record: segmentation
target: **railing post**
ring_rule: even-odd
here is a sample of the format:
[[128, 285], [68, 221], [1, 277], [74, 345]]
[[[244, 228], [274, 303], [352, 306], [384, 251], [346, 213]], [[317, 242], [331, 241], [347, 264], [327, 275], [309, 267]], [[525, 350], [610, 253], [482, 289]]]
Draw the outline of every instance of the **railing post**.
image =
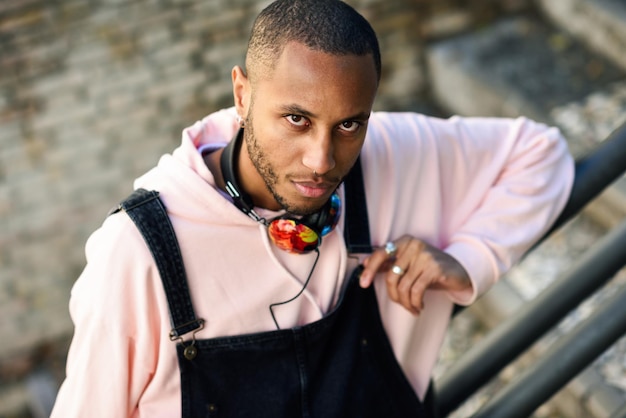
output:
[[444, 416], [455, 409], [473, 393], [529, 347], [573, 309], [611, 278], [626, 263], [626, 221], [611, 231], [586, 252], [576, 265], [572, 269], [561, 276], [534, 299], [528, 302], [512, 317], [493, 330], [460, 358], [440, 380], [435, 382], [439, 412]]
[[514, 382], [508, 385], [503, 389], [482, 408], [472, 418], [526, 418], [553, 395], [621, 337], [626, 331], [626, 286], [622, 286], [613, 297], [587, 319], [566, 335], [561, 337], [532, 367], [528, 369]]
[[548, 236], [579, 212], [608, 186], [623, 175], [626, 170], [626, 122], [616, 129], [593, 151], [576, 162], [575, 178], [570, 198], [559, 217], [544, 238]]

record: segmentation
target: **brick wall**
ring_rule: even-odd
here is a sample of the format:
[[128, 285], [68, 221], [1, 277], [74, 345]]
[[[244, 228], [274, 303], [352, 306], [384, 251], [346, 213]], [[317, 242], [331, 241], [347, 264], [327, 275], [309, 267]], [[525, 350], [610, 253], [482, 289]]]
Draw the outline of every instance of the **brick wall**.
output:
[[[181, 129], [206, 114], [232, 103], [229, 74], [232, 66], [242, 63], [249, 27], [254, 17], [269, 0], [205, 0], [196, 2], [177, 0], [58, 0], [4, 0], [0, 2], [0, 318], [0, 358], [72, 332], [67, 307], [70, 287], [84, 266], [83, 248], [87, 236], [101, 223], [109, 207], [130, 191], [133, 179], [155, 164], [159, 156], [178, 145]], [[370, 19], [379, 33], [385, 68], [377, 108], [406, 108], [418, 105], [425, 80], [420, 69], [420, 43], [415, 41], [417, 10], [414, 2], [398, 0], [352, 0], [352, 4]]]

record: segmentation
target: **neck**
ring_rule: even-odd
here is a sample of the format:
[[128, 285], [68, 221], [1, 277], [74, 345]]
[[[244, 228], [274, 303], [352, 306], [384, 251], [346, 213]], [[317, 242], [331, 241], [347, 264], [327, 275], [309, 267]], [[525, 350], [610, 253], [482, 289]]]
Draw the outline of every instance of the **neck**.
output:
[[224, 150], [225, 149], [219, 149], [205, 155], [203, 158], [206, 166], [213, 175], [216, 187], [223, 191], [226, 191], [225, 187], [225, 183], [224, 179], [220, 165], [220, 158]]

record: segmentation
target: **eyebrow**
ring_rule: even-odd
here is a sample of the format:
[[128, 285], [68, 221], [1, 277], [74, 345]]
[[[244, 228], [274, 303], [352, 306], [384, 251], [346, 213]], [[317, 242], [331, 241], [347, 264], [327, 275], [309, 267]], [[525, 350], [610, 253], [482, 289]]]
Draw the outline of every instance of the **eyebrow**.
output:
[[296, 104], [286, 104], [288, 105], [283, 105], [279, 108], [281, 112], [288, 113], [292, 114], [291, 113], [300, 115], [305, 116], [309, 118], [314, 118], [316, 115], [309, 111], [303, 108]]
[[[288, 104], [279, 107], [280, 111], [285, 113], [294, 114], [300, 115], [309, 118], [315, 118], [316, 116], [315, 114], [307, 110], [296, 104]], [[343, 119], [341, 121], [360, 120], [369, 120], [371, 113], [367, 112], [361, 112]]]

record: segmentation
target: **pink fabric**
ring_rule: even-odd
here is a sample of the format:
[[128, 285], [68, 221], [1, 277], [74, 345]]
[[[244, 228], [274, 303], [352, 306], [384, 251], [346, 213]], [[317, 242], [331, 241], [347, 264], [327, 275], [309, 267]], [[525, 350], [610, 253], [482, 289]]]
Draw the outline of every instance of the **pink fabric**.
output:
[[[542, 235], [564, 206], [573, 181], [573, 163], [560, 132], [525, 119], [455, 118], [443, 120], [410, 113], [372, 113], [362, 156], [372, 240], [375, 246], [409, 233], [451, 253], [469, 271], [473, 284], [472, 291], [456, 294], [428, 290], [422, 315], [416, 318], [388, 299], [382, 280], [375, 280], [383, 320], [397, 358], [419, 397], [424, 395], [446, 331], [453, 303], [470, 304], [483, 293]], [[124, 213], [110, 217], [90, 238], [86, 246], [87, 266], [72, 290], [70, 310], [76, 329], [67, 364], [67, 377], [59, 393], [52, 417], [180, 417], [180, 382], [174, 342], [169, 341], [170, 322], [165, 296], [155, 265], [138, 231]], [[269, 304], [286, 300], [298, 293], [313, 264], [314, 255], [292, 255], [275, 249], [269, 242], [264, 227], [241, 213], [213, 187], [213, 178], [196, 149], [203, 144], [229, 141], [238, 127], [233, 108], [210, 115], [184, 131], [181, 147], [160, 159], [158, 166], [136, 181], [135, 186], [159, 190], [173, 222], [185, 261], [194, 306], [198, 315], [208, 322], [197, 338], [209, 338], [275, 329], [268, 308]], [[320, 259], [307, 290], [298, 300], [274, 309], [281, 328], [319, 320], [334, 304], [346, 276], [357, 263], [347, 255], [342, 236], [343, 219], [337, 230], [324, 238]]]

